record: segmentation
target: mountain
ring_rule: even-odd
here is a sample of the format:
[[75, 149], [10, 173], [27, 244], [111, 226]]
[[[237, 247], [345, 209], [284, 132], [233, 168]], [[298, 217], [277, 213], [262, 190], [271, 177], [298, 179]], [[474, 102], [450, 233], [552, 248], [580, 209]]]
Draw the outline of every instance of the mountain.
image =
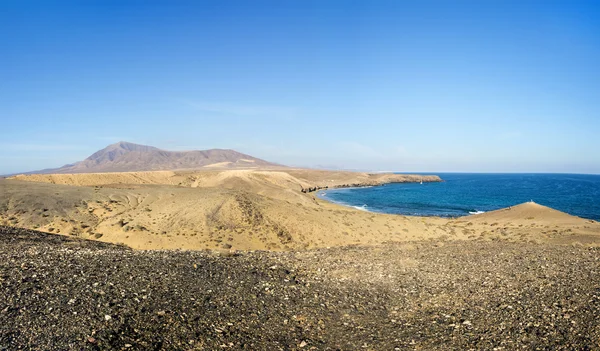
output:
[[47, 169], [33, 172], [29, 174], [50, 173], [81, 173], [145, 171], [193, 169], [217, 167], [222, 168], [245, 168], [268, 167], [280, 167], [282, 166], [232, 150], [226, 149], [214, 149], [198, 151], [167, 151], [155, 147], [125, 142], [118, 142], [96, 152], [84, 160], [55, 169]]

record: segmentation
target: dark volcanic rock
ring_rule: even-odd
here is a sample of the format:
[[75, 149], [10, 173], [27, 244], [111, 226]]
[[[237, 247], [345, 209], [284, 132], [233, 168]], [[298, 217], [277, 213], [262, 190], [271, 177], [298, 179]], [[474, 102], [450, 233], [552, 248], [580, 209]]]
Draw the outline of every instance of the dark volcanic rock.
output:
[[431, 243], [395, 244], [371, 248], [343, 248], [292, 253], [255, 252], [218, 255], [210, 252], [134, 251], [124, 247], [0, 226], [0, 350], [101, 349], [145, 350], [149, 349], [202, 350], [233, 349], [264, 350], [424, 350], [532, 350], [536, 349], [581, 350], [600, 349], [600, 252], [596, 249], [502, 243], [459, 242], [437, 247]]

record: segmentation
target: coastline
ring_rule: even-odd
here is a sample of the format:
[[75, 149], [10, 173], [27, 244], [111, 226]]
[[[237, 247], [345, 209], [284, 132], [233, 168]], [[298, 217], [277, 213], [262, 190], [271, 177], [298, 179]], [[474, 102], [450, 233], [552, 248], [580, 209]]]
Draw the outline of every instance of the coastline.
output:
[[[50, 233], [114, 243], [121, 243], [135, 249], [150, 250], [178, 249], [193, 250], [242, 250], [292, 251], [353, 245], [377, 245], [389, 242], [405, 242], [423, 240], [504, 240], [522, 242], [537, 240], [544, 242], [577, 242], [593, 245], [600, 242], [600, 224], [564, 214], [546, 207], [530, 204], [507, 211], [490, 212], [465, 218], [385, 213], [369, 202], [359, 202], [357, 208], [331, 201], [327, 190], [309, 194], [303, 193], [299, 189], [318, 186], [333, 190], [351, 189], [350, 185], [357, 185], [361, 188], [387, 185], [382, 189], [372, 190], [376, 194], [398, 182], [441, 181], [440, 177], [425, 178], [418, 176], [292, 169], [288, 170], [220, 170], [196, 172], [161, 172], [64, 175], [39, 175], [0, 180], [0, 208], [6, 208], [0, 214], [0, 224], [43, 231]], [[427, 186], [397, 184], [419, 192], [424, 188], [438, 189], [443, 196], [446, 186], [431, 184]], [[327, 196], [318, 196], [323, 191]]]
[[351, 188], [360, 188], [380, 186], [388, 184], [407, 183], [436, 183], [445, 181], [442, 178], [436, 175], [423, 175], [409, 174], [387, 173], [366, 173], [368, 178], [361, 181], [349, 183], [338, 183], [331, 181], [331, 184], [314, 184], [308, 187], [304, 187], [300, 190], [304, 193], [308, 193], [316, 191], [332, 189]]
[[[372, 211], [366, 207], [369, 207], [365, 204], [362, 206], [357, 206], [351, 205], [347, 203], [339, 201], [335, 201], [329, 198], [326, 198], [326, 194], [323, 195], [317, 194], [314, 196], [321, 200], [325, 201], [329, 203], [342, 206], [347, 208], [351, 208], [362, 211], [372, 213], [377, 213], [394, 215], [396, 215], [392, 213], [388, 213]], [[366, 188], [364, 187], [355, 187], [358, 188]], [[351, 188], [345, 188], [348, 189], [353, 189]], [[328, 189], [331, 190], [336, 190], [334, 189]], [[371, 187], [373, 186], [369, 186], [367, 187]], [[328, 190], [324, 190], [322, 191], [326, 191]]]
[[448, 218], [454, 218], [484, 213], [531, 201], [589, 220], [600, 221], [600, 206], [589, 200], [600, 195], [600, 179], [582, 175], [576, 178], [567, 176], [519, 174], [514, 175], [496, 174], [443, 174], [444, 184], [426, 186], [389, 184], [389, 188], [380, 188], [362, 191], [360, 186], [348, 192], [329, 189], [320, 192], [319, 199], [352, 208], [365, 206], [373, 212], [379, 213]]

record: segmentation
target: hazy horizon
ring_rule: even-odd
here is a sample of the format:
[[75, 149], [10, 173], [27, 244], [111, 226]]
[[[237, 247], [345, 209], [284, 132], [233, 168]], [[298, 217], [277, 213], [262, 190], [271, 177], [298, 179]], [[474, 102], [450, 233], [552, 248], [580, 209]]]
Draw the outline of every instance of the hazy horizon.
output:
[[[418, 174], [429, 174], [433, 175], [450, 174], [456, 173], [457, 174], [535, 174], [561, 174], [566, 175], [570, 174], [577, 175], [600, 175], [597, 173], [584, 173], [562, 172], [528, 172], [524, 171], [506, 172], [493, 172], [495, 171], [488, 172], [466, 171], [453, 171], [435, 170], [431, 171], [415, 170], [397, 170], [389, 169], [385, 170], [379, 169], [354, 168], [350, 167], [340, 167], [332, 165], [329, 166], [325, 165], [304, 165], [282, 164], [285, 166], [305, 168], [329, 170], [357, 171], [360, 172], [387, 173]], [[16, 175], [22, 173], [26, 173], [34, 171], [41, 171], [46, 169], [37, 169], [25, 170], [17, 172], [0, 174], [0, 176], [5, 176]], [[49, 169], [57, 168], [75, 163], [84, 159], [80, 160], [53, 167], [50, 167]], [[193, 150], [170, 150], [162, 149], [168, 151], [195, 151]], [[111, 144], [112, 145], [124, 142], [131, 143], [127, 141], [121, 141]], [[155, 145], [146, 145], [150, 147]]]
[[600, 6], [592, 1], [506, 1], [497, 3], [474, 1], [373, 2], [319, 1], [286, 2], [270, 1], [177, 2], [157, 1], [142, 3], [133, 1], [88, 3], [61, 1], [36, 2], [6, 1], [0, 5], [1, 83], [0, 88], [0, 175], [58, 167], [81, 160], [112, 143], [123, 140], [173, 151], [216, 148], [233, 149], [265, 160], [291, 166], [400, 172], [555, 173], [600, 174], [600, 139], [596, 138], [600, 125], [600, 68]]

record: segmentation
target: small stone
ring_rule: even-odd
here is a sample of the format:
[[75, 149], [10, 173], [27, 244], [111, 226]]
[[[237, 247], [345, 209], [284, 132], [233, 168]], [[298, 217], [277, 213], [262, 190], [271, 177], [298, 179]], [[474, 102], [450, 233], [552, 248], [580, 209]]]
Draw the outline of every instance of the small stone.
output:
[[96, 343], [96, 339], [93, 337], [88, 337], [87, 341], [90, 343]]
[[163, 311], [159, 311], [158, 310], [157, 315], [162, 316], [164, 316], [166, 313], [164, 310]]
[[130, 344], [125, 344], [125, 346], [124, 344], [125, 348], [130, 348], [133, 346]]
[[302, 348], [306, 346], [308, 344], [304, 341], [302, 341], [299, 345], [300, 348]]
[[105, 315], [104, 317], [106, 321], [109, 321], [113, 318], [109, 315]]

